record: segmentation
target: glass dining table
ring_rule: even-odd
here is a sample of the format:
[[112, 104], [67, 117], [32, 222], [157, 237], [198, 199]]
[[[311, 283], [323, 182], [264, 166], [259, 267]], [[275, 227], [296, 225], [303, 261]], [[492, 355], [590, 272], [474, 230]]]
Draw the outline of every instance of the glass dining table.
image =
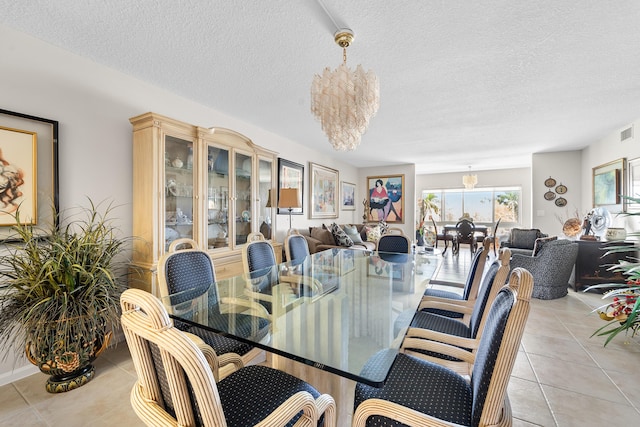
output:
[[[166, 297], [164, 303], [173, 319], [196, 326], [245, 342], [269, 352], [272, 366], [301, 377], [323, 392], [332, 393], [340, 410], [340, 400], [348, 380], [379, 387], [383, 385], [411, 319], [398, 315], [408, 309], [416, 309], [430, 279], [435, 276], [442, 262], [442, 257], [437, 249], [409, 254], [386, 253], [344, 249], [330, 249], [312, 255], [298, 262], [287, 262], [265, 270], [217, 281], [209, 286], [207, 292], [195, 294], [189, 290]], [[271, 322], [270, 338], [259, 339], [235, 329], [234, 313], [252, 313], [257, 317], [267, 317]], [[383, 362], [377, 371], [365, 375], [360, 371], [368, 359], [382, 349], [392, 349], [389, 359]], [[228, 321], [216, 321], [215, 313], [224, 313]], [[350, 412], [348, 397], [343, 403], [343, 411]]]

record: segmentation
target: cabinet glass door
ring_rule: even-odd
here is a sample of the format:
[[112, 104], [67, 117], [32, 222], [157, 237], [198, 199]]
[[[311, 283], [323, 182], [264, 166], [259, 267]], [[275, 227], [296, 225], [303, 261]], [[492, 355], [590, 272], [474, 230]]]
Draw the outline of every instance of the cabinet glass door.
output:
[[224, 149], [212, 146], [207, 146], [207, 215], [207, 231], [206, 236], [209, 249], [224, 248], [229, 248], [229, 151]]
[[259, 203], [258, 207], [259, 211], [259, 229], [266, 239], [271, 239], [272, 235], [272, 207], [275, 207], [276, 199], [273, 194], [271, 194], [273, 186], [272, 179], [272, 161], [263, 159], [260, 159], [258, 168], [259, 170], [259, 184], [258, 195]]
[[252, 233], [252, 221], [253, 215], [251, 178], [252, 180], [252, 156], [237, 152], [235, 153], [235, 195], [234, 199], [235, 205], [235, 244], [238, 245], [246, 243], [248, 234]]
[[193, 145], [191, 141], [167, 135], [165, 139], [165, 174], [164, 178], [165, 188], [165, 250], [167, 250], [171, 242], [179, 238], [193, 238], [194, 204]]

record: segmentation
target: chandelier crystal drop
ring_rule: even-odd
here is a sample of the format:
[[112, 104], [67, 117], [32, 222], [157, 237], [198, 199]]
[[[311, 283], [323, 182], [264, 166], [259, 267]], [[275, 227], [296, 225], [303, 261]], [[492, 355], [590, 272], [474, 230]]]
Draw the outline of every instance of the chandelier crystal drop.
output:
[[362, 134], [366, 132], [370, 118], [377, 113], [379, 106], [379, 85], [377, 77], [371, 70], [365, 72], [360, 64], [353, 72], [346, 64], [346, 49], [353, 40], [353, 32], [344, 29], [336, 31], [335, 42], [343, 48], [343, 63], [336, 69], [325, 68], [322, 75], [314, 75], [311, 90], [311, 111], [321, 123], [322, 130], [326, 133], [334, 149], [342, 151], [353, 151], [360, 143]]
[[469, 174], [465, 175], [463, 175], [463, 184], [466, 190], [467, 189], [473, 189], [477, 183], [478, 179], [476, 174], [471, 174], [471, 166], [469, 166]]

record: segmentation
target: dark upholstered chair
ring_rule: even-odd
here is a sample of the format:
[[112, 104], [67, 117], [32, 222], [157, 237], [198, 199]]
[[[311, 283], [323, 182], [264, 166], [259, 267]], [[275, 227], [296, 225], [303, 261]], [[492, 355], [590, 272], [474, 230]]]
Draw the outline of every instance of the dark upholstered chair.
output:
[[440, 232], [438, 232], [438, 228], [436, 223], [432, 216], [431, 220], [434, 228], [434, 231], [436, 235], [436, 242], [435, 247], [437, 248], [438, 247], [438, 243], [439, 241], [443, 241], [444, 245], [443, 256], [446, 252], [448, 247], [449, 241], [453, 245], [454, 236], [448, 233], [445, 233], [443, 228]]
[[[256, 314], [233, 314], [233, 321], [240, 335], [255, 340], [270, 340], [270, 323], [266, 309], [261, 306], [251, 305], [246, 301], [235, 301], [231, 303], [221, 303], [218, 298], [214, 267], [211, 259], [207, 253], [198, 249], [196, 242], [190, 239], [178, 239], [171, 243], [168, 251], [160, 258], [158, 265], [158, 289], [160, 297], [170, 311], [181, 304], [195, 299], [199, 297], [204, 298], [202, 313], [207, 313], [209, 325], [219, 325], [221, 329], [227, 330], [231, 315], [228, 312], [247, 311]], [[176, 322], [176, 327], [200, 337], [219, 354], [236, 353], [243, 357], [243, 362], [247, 363], [259, 354], [259, 350], [250, 345], [183, 322]], [[187, 249], [177, 249], [186, 245]], [[187, 315], [181, 311], [182, 316]]]
[[250, 233], [247, 238], [247, 244], [243, 246], [242, 253], [244, 272], [247, 277], [251, 282], [253, 291], [253, 296], [261, 301], [262, 304], [270, 311], [273, 302], [270, 293], [270, 288], [274, 285], [278, 283], [278, 271], [274, 248], [270, 241], [266, 240], [261, 233]]
[[[429, 288], [424, 291], [423, 301], [432, 301], [467, 305], [472, 306], [476, 299], [489, 253], [494, 241], [493, 237], [489, 237], [483, 240], [483, 250], [475, 253], [472, 259], [466, 281], [463, 285], [463, 291], [461, 295], [459, 292]], [[456, 311], [442, 310], [435, 308], [426, 308], [422, 310], [450, 317], [462, 318], [463, 314]], [[452, 283], [446, 282], [440, 282], [436, 280], [431, 280], [429, 284], [436, 284], [453, 285]]]
[[421, 303], [420, 308], [430, 307], [447, 308], [453, 311], [459, 310], [465, 316], [460, 320], [422, 311], [417, 312], [405, 336], [402, 346], [405, 353], [442, 364], [463, 374], [469, 374], [470, 366], [457, 358], [447, 356], [441, 352], [432, 352], [432, 341], [462, 348], [472, 352], [477, 350], [487, 320], [488, 310], [498, 292], [506, 282], [509, 274], [509, 253], [507, 249], [500, 258], [490, 265], [484, 277], [476, 300], [472, 307], [438, 303]]
[[476, 235], [475, 224], [471, 221], [467, 219], [461, 219], [456, 225], [456, 233], [453, 239], [453, 250], [456, 255], [459, 253], [460, 244], [469, 244], [472, 255], [477, 249], [477, 240]]
[[298, 264], [304, 261], [310, 254], [309, 247], [306, 239], [296, 229], [290, 229], [284, 243], [285, 251], [285, 255], [288, 262], [293, 262], [294, 264]]
[[[148, 425], [210, 426], [292, 425], [297, 421], [296, 425], [332, 427], [336, 425], [336, 411], [334, 399], [328, 395], [323, 395], [304, 381], [278, 370], [256, 365], [244, 367], [239, 357], [218, 357], [212, 349], [203, 342], [195, 342], [174, 326], [162, 304], [155, 296], [138, 289], [127, 289], [121, 296], [122, 326], [137, 375], [131, 394], [131, 404], [138, 417]], [[218, 382], [219, 365], [232, 362], [237, 370]]]
[[554, 299], [564, 297], [567, 293], [568, 283], [572, 273], [577, 258], [578, 250], [578, 243], [576, 242], [564, 239], [546, 241], [539, 239], [535, 246], [537, 254], [533, 256], [518, 254], [512, 256], [511, 264], [512, 268], [521, 267], [527, 269], [533, 275], [534, 281], [533, 297], [540, 299]]
[[536, 240], [540, 238], [548, 237], [548, 235], [543, 233], [538, 229], [526, 229], [514, 228], [510, 230], [509, 238], [505, 241], [501, 243], [500, 247], [507, 247], [511, 249], [512, 255], [519, 254], [532, 255]]
[[381, 236], [376, 245], [376, 250], [380, 252], [399, 253], [411, 253], [411, 241], [400, 229], [390, 228], [386, 233]]
[[[531, 274], [519, 268], [510, 277], [509, 286], [501, 289], [489, 310], [484, 333], [474, 354], [457, 349], [456, 356], [464, 358], [474, 366], [469, 380], [445, 367], [404, 354], [398, 354], [384, 386], [379, 388], [358, 383], [355, 390], [353, 427], [394, 426], [511, 426], [512, 416], [507, 394], [507, 387], [521, 341], [528, 315], [532, 284]], [[362, 371], [376, 370], [380, 359], [391, 357], [392, 350], [383, 350], [368, 361]]]

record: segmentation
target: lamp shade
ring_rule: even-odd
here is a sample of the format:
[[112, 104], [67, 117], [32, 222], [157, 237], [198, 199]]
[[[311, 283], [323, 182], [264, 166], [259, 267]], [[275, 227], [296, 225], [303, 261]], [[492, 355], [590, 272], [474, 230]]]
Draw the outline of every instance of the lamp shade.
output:
[[300, 198], [298, 189], [294, 188], [282, 188], [279, 193], [278, 206], [280, 208], [296, 208], [301, 207]]

